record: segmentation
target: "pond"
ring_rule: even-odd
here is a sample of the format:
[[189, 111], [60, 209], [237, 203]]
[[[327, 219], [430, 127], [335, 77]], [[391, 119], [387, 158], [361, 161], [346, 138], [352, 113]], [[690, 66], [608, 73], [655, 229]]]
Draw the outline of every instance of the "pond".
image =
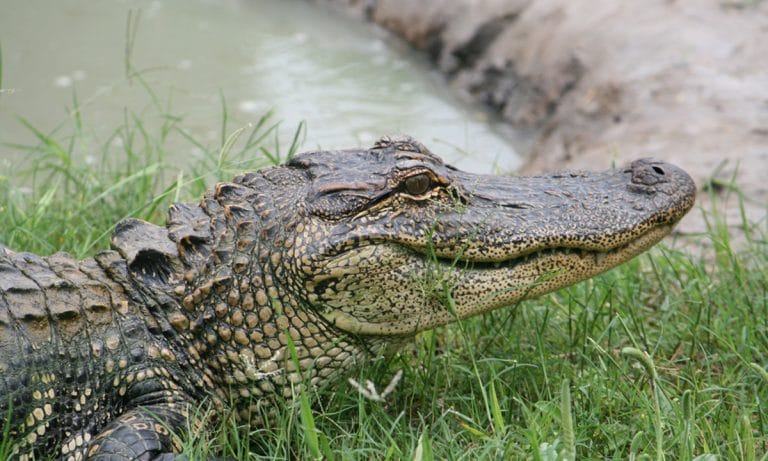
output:
[[[458, 167], [475, 172], [512, 171], [521, 162], [513, 147], [513, 135], [481, 108], [461, 102], [432, 70], [425, 56], [413, 52], [385, 32], [346, 18], [315, 3], [295, 0], [191, 0], [94, 2], [81, 0], [2, 0], [4, 13], [0, 18], [0, 45], [2, 49], [2, 93], [0, 99], [0, 154], [7, 165], [27, 155], [7, 146], [34, 143], [35, 137], [19, 116], [44, 133], [59, 132], [72, 114], [75, 97], [83, 115], [85, 130], [97, 142], [106, 139], [129, 110], [139, 113], [151, 103], [152, 94], [178, 116], [184, 130], [213, 145], [221, 138], [222, 100], [226, 103], [228, 125], [234, 128], [248, 124], [270, 110], [287, 139], [302, 121], [308, 130], [302, 149], [368, 146], [381, 135], [398, 132], [411, 134]], [[173, 150], [180, 161], [200, 154], [199, 146], [180, 140]], [[135, 80], [126, 80], [126, 65], [138, 70], [151, 91]]]

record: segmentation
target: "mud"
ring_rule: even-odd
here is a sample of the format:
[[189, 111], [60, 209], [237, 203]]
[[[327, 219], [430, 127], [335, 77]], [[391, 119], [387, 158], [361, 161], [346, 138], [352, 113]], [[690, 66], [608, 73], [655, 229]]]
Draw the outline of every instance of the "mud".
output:
[[[528, 157], [521, 172], [530, 173], [557, 168], [607, 168], [640, 157], [655, 157], [680, 165], [692, 174], [699, 188], [699, 206], [708, 211], [716, 205], [736, 235], [741, 231], [740, 196], [748, 218], [765, 228], [768, 205], [768, 1], [650, 0], [639, 2], [617, 2], [613, 0], [357, 0], [317, 0], [384, 27], [426, 53], [459, 93], [489, 105], [517, 130], [528, 134], [529, 143], [520, 148]], [[704, 231], [707, 222], [703, 213], [693, 212], [680, 224], [679, 233], [694, 234]]]

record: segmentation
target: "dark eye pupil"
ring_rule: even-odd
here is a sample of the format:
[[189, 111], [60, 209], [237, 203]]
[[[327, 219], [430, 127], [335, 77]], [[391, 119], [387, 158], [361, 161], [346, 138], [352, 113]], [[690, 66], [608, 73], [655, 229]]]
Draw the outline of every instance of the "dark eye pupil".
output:
[[424, 174], [414, 176], [410, 177], [405, 180], [405, 188], [408, 194], [415, 195], [421, 195], [425, 193], [429, 190], [431, 184], [431, 180], [428, 175]]

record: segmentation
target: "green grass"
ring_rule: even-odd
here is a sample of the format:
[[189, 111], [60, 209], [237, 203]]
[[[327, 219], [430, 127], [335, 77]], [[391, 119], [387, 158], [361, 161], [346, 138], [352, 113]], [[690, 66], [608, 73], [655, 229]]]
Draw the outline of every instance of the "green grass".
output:
[[[206, 433], [187, 436], [183, 443], [192, 459], [205, 459], [210, 452], [243, 459], [273, 458], [318, 459], [525, 459], [542, 460], [571, 459], [768, 459], [768, 253], [765, 228], [741, 223], [750, 237], [737, 252], [720, 217], [707, 212], [710, 232], [699, 237], [705, 249], [701, 255], [660, 247], [604, 275], [532, 301], [420, 335], [414, 343], [395, 356], [363, 365], [353, 377], [360, 383], [371, 380], [380, 394], [400, 369], [403, 375], [392, 393], [380, 400], [367, 398], [344, 379], [327, 388], [300, 393], [293, 404], [285, 405], [270, 428], [239, 426], [227, 415]], [[85, 134], [84, 119], [75, 94], [71, 119], [53, 134], [42, 132], [20, 118], [37, 140], [31, 145], [5, 145], [2, 149], [19, 149], [35, 160], [19, 170], [15, 165], [0, 173], [0, 241], [13, 249], [48, 254], [63, 249], [83, 258], [105, 248], [115, 222], [130, 215], [162, 223], [169, 202], [195, 199], [218, 179], [228, 179], [234, 172], [257, 168], [289, 157], [299, 147], [303, 127], [286, 144], [268, 115], [248, 127], [231, 129], [223, 97], [220, 142], [210, 147], [182, 129], [181, 118], [152, 93], [150, 108], [136, 112], [126, 109], [123, 123], [96, 147]], [[182, 138], [204, 153], [199, 159], [181, 166], [169, 159], [169, 142]], [[97, 162], [87, 163], [85, 153], [96, 151]], [[131, 80], [143, 85], [140, 73], [134, 73]], [[10, 446], [4, 436], [0, 452]], [[211, 417], [201, 410], [201, 421]]]

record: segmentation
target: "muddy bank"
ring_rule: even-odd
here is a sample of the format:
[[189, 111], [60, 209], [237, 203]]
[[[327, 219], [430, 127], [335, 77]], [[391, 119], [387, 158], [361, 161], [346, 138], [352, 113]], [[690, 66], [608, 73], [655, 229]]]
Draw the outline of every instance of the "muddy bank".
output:
[[[604, 168], [639, 157], [654, 156], [682, 166], [693, 175], [701, 190], [699, 203], [709, 208], [708, 190], [715, 192], [732, 227], [740, 222], [735, 196], [727, 185], [733, 178], [744, 193], [747, 211], [752, 220], [765, 219], [768, 198], [768, 2], [652, 0], [641, 2], [618, 2], [611, 0], [360, 0], [321, 0], [361, 19], [371, 21], [404, 38], [415, 47], [425, 51], [458, 92], [495, 108], [511, 125], [530, 134], [531, 144], [522, 147], [528, 158], [522, 172], [535, 172], [556, 168]], [[701, 213], [694, 213], [679, 226], [682, 233], [695, 233], [704, 229]]]

